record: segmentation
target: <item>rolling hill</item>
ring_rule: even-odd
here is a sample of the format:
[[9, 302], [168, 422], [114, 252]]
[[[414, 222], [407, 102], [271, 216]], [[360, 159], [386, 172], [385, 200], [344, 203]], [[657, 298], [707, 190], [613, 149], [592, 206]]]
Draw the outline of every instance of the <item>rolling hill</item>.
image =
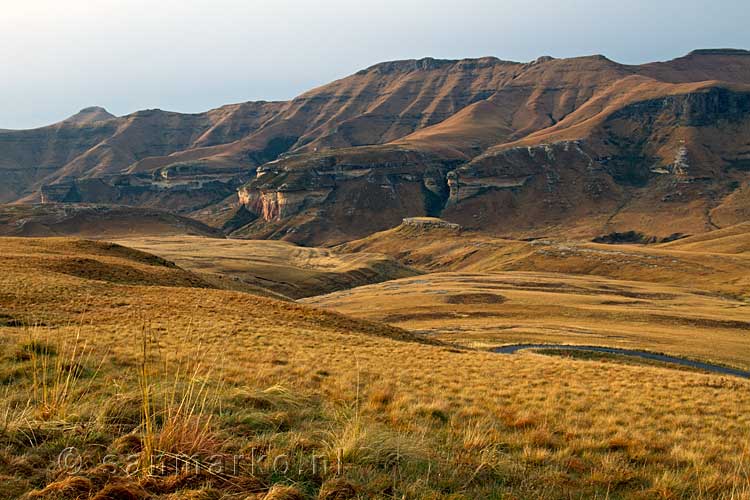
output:
[[748, 237], [747, 224], [658, 245], [642, 245], [630, 244], [614, 245], [567, 240], [542, 239], [527, 241], [497, 238], [471, 231], [403, 223], [397, 227], [340, 245], [336, 249], [344, 253], [365, 252], [389, 255], [406, 265], [425, 272], [439, 272], [444, 271], [474, 273], [514, 271], [570, 274], [687, 287], [707, 293], [743, 299], [750, 297], [750, 260], [743, 249]]
[[741, 255], [746, 257], [750, 256], [750, 223], [746, 222], [707, 233], [686, 238], [673, 242], [665, 243], [660, 247], [678, 250]]
[[198, 236], [186, 236], [165, 237], [156, 235], [149, 237], [134, 237], [115, 240], [120, 244], [160, 256], [204, 277], [212, 276], [224, 283], [238, 282], [250, 286], [273, 291], [281, 297], [296, 299], [389, 280], [413, 276], [419, 273], [386, 255], [362, 252], [352, 253], [335, 252], [328, 249], [297, 246], [288, 242], [259, 240], [215, 239]]
[[[746, 444], [750, 401], [747, 380], [665, 367], [545, 356], [530, 352], [510, 356], [445, 343], [427, 335], [299, 304], [212, 288], [192, 273], [153, 255], [109, 243], [65, 239], [0, 238], [0, 385], [0, 498], [58, 499], [63, 498], [289, 498], [489, 498], [499, 494], [520, 498], [740, 498], [748, 492]], [[653, 286], [602, 279], [523, 273], [481, 275], [441, 273], [364, 287], [320, 300], [321, 305], [349, 307], [379, 287], [384, 291], [359, 304], [357, 315], [413, 314], [390, 321], [427, 329], [443, 316], [444, 326], [467, 327], [467, 341], [481, 346], [489, 332], [470, 332], [490, 317], [550, 335], [553, 324], [582, 323], [577, 332], [559, 331], [558, 336], [585, 335], [608, 319], [632, 342], [640, 320], [648, 333], [641, 341], [701, 358], [710, 351], [716, 359], [747, 366], [747, 336], [714, 309], [742, 318], [733, 301], [658, 285]], [[416, 295], [430, 302], [432, 318], [413, 308]], [[680, 344], [679, 331], [707, 335], [700, 347], [695, 336]]]
[[0, 236], [46, 237], [51, 236], [74, 236], [87, 238], [104, 239], [137, 235], [197, 235], [215, 238], [224, 237], [220, 231], [190, 218], [175, 215], [164, 210], [123, 206], [62, 203], [64, 204], [28, 204], [0, 205]]

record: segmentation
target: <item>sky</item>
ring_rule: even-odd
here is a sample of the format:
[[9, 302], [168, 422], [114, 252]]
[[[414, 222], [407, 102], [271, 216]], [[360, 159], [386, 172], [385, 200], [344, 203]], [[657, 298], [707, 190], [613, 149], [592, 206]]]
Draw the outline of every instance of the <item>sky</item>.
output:
[[0, 0], [0, 128], [30, 128], [54, 123], [92, 104], [104, 107], [117, 116], [152, 107], [181, 112], [200, 112], [230, 103], [254, 100], [283, 100], [381, 61], [427, 57], [454, 59], [487, 56], [527, 62], [545, 54], [560, 58], [601, 53], [616, 61], [631, 64], [676, 58], [696, 48], [750, 48], [750, 8], [745, 0], [535, 0], [462, 0], [458, 1], [384, 0], [373, 2], [345, 0]]

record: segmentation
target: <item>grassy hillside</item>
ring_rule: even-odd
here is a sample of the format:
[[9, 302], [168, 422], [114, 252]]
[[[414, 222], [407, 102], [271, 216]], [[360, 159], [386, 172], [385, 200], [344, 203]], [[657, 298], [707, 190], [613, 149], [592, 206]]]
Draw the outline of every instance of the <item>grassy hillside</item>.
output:
[[0, 276], [0, 483], [0, 498], [289, 498], [748, 498], [750, 382], [655, 367], [629, 366], [526, 354], [504, 356], [433, 342], [405, 331], [299, 305], [240, 293], [202, 287], [193, 275], [140, 252], [90, 242], [1, 239], [4, 272]]
[[732, 254], [750, 257], [750, 222], [740, 224], [717, 230], [704, 234], [690, 237], [661, 245], [662, 248], [666, 248], [687, 251], [709, 253]]
[[[662, 245], [612, 245], [570, 241], [549, 240], [521, 241], [490, 237], [472, 232], [443, 229], [423, 229], [403, 225], [336, 247], [342, 252], [376, 252], [393, 256], [405, 264], [427, 271], [489, 272], [494, 271], [532, 271], [606, 277], [615, 279], [670, 284], [741, 298], [750, 298], [750, 261], [742, 246], [748, 235], [742, 226], [711, 233], [705, 236], [685, 239]], [[731, 234], [732, 248], [718, 236]], [[701, 248], [692, 242], [704, 240], [708, 242]]]
[[122, 244], [152, 253], [174, 261], [183, 267], [206, 276], [220, 277], [222, 282], [233, 281], [264, 288], [295, 299], [378, 282], [412, 276], [419, 273], [384, 255], [365, 253], [348, 254], [338, 253], [327, 249], [301, 247], [287, 242], [262, 240], [213, 239], [202, 237], [151, 237], [117, 240]]
[[221, 231], [189, 218], [176, 215], [164, 210], [121, 206], [65, 203], [61, 204], [17, 205], [0, 205], [0, 236], [44, 237], [55, 236], [65, 236], [100, 239], [141, 235], [194, 235], [218, 238], [224, 237]]

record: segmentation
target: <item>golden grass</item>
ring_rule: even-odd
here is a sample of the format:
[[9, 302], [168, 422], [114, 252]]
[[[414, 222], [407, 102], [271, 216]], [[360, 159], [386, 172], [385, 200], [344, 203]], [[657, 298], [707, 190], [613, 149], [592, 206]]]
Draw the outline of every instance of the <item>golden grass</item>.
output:
[[[33, 385], [26, 361], [14, 357], [28, 338], [22, 327], [0, 326], [0, 370], [16, 373], [1, 386], [0, 413], [6, 423], [0, 436], [0, 476], [22, 493], [34, 490], [40, 499], [45, 488], [67, 479], [55, 459], [66, 446], [82, 450], [82, 470], [72, 475], [90, 481], [92, 499], [116, 492], [159, 498], [219, 494], [231, 498], [338, 498], [334, 494], [373, 498], [748, 498], [750, 381], [659, 368], [576, 361], [528, 353], [506, 356], [425, 342], [403, 331], [294, 304], [235, 292], [205, 288], [116, 283], [49, 270], [45, 260], [74, 251], [33, 242], [26, 255], [5, 259], [0, 291], [0, 313], [43, 323], [56, 338], [86, 343], [94, 360], [106, 359], [100, 370], [85, 381], [90, 387], [77, 404], [75, 419], [53, 427], [23, 411]], [[172, 474], [130, 477], [101, 468], [102, 455], [121, 449], [138, 454], [145, 433], [141, 384], [144, 358], [151, 364], [146, 386], [153, 387], [154, 436], [169, 422], [167, 407], [179, 408], [192, 383], [194, 395], [182, 421], [197, 417], [211, 437], [211, 447], [196, 454], [197, 467]], [[257, 453], [272, 461], [283, 454], [293, 466], [284, 474], [261, 467], [226, 476], [207, 470], [214, 450], [221, 456]], [[323, 457], [330, 467], [315, 470], [299, 467], [313, 456]], [[150, 342], [143, 356], [143, 324]], [[0, 241], [6, 255], [15, 243]], [[163, 278], [160, 266], [151, 266], [155, 277]], [[175, 397], [165, 397], [179, 380]], [[335, 459], [345, 454], [340, 472]]]
[[750, 254], [750, 222], [745, 222], [703, 234], [697, 235], [660, 245], [661, 248], [673, 249], [694, 252], [728, 254], [746, 255]]
[[485, 348], [509, 343], [544, 342], [639, 348], [750, 368], [750, 304], [740, 300], [679, 287], [588, 276], [530, 272], [496, 272], [492, 273], [437, 273], [368, 286], [307, 299], [303, 302], [365, 319], [384, 322], [444, 340], [479, 348]]
[[722, 232], [727, 238], [695, 237], [685, 241], [684, 245], [679, 241], [670, 244], [653, 246], [596, 244], [577, 241], [538, 240], [527, 242], [485, 236], [477, 233], [440, 230], [421, 230], [402, 225], [337, 247], [340, 252], [377, 252], [398, 258], [401, 262], [425, 271], [436, 272], [449, 271], [473, 273], [521, 271], [572, 274], [660, 284], [669, 284], [728, 295], [745, 299], [750, 298], [750, 257], [741, 251], [750, 237], [746, 225], [735, 226]]
[[203, 276], [213, 276], [225, 283], [239, 283], [259, 289], [266, 289], [281, 295], [296, 298], [320, 294], [361, 285], [410, 276], [415, 276], [416, 272], [384, 255], [367, 253], [341, 254], [327, 249], [300, 247], [284, 241], [256, 240], [226, 240], [201, 237], [151, 237], [117, 240], [121, 244], [161, 256]]

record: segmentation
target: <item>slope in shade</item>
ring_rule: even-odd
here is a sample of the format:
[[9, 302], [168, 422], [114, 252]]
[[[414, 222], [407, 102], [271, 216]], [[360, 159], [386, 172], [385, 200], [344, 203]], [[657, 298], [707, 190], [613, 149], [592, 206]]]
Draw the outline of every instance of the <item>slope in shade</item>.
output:
[[44, 204], [42, 205], [0, 205], [0, 236], [48, 237], [53, 236], [72, 236], [94, 238], [107, 238], [128, 236], [165, 235], [197, 235], [216, 238], [224, 237], [220, 231], [192, 219], [175, 215], [162, 210], [130, 207], [70, 204]]

